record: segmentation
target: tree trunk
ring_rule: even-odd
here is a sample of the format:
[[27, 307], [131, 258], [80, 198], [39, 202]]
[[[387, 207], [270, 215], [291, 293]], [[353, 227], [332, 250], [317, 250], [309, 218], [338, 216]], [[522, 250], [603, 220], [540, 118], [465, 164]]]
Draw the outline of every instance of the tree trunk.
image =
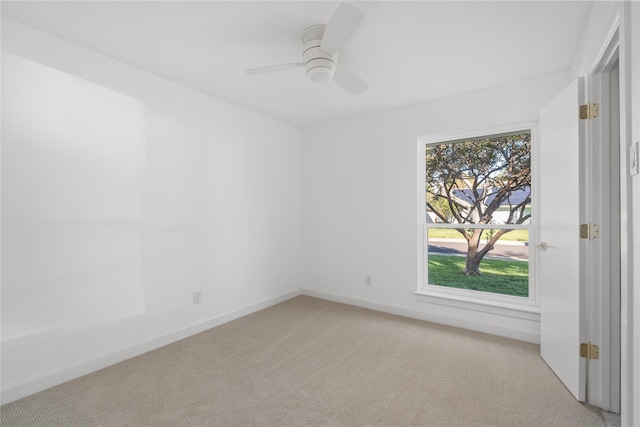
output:
[[484, 254], [479, 251], [480, 240], [482, 233], [482, 229], [474, 229], [473, 232], [468, 241], [468, 245], [465, 266], [464, 275], [481, 275], [479, 267]]

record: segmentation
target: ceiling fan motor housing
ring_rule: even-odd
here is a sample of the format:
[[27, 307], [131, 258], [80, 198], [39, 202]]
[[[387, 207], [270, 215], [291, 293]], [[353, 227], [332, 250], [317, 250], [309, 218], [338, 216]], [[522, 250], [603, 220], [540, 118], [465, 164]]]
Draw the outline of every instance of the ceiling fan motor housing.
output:
[[336, 63], [338, 54], [330, 55], [322, 51], [320, 48], [326, 25], [315, 25], [306, 29], [303, 33], [303, 40], [304, 44], [303, 53], [303, 58], [307, 74], [310, 79], [315, 82], [325, 82], [333, 79], [336, 67]]

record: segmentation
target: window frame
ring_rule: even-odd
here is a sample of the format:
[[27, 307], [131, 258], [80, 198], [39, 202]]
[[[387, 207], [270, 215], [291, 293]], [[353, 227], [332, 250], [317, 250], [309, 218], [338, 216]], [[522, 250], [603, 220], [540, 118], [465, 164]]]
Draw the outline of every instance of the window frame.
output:
[[[476, 309], [487, 308], [513, 310], [524, 313], [539, 313], [539, 290], [538, 275], [539, 265], [538, 252], [532, 249], [539, 240], [538, 171], [538, 137], [537, 122], [532, 120], [484, 128], [422, 136], [418, 138], [418, 250], [418, 279], [417, 288], [414, 293], [419, 301]], [[475, 139], [519, 131], [530, 131], [531, 137], [531, 219], [530, 224], [515, 225], [511, 224], [464, 224], [463, 228], [502, 228], [529, 229], [529, 290], [528, 297], [521, 297], [428, 284], [428, 245], [427, 232], [428, 228], [460, 228], [460, 224], [435, 223], [428, 226], [425, 209], [426, 164], [425, 153], [427, 145], [435, 144], [467, 139]]]

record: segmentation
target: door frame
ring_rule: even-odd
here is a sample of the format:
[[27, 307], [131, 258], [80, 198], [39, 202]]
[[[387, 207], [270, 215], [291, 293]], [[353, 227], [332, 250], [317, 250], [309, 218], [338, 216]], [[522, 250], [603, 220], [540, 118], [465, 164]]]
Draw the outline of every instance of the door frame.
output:
[[[621, 413], [623, 422], [632, 419], [632, 396], [631, 371], [632, 323], [624, 320], [631, 318], [631, 301], [629, 291], [632, 286], [629, 273], [630, 261], [628, 257], [632, 252], [629, 229], [631, 208], [628, 190], [630, 185], [627, 170], [627, 141], [630, 135], [628, 118], [630, 113], [629, 100], [625, 94], [629, 86], [627, 58], [624, 33], [628, 28], [621, 29], [621, 20], [619, 14], [602, 40], [601, 48], [590, 70], [591, 83], [587, 88], [587, 102], [600, 102], [600, 119], [589, 123], [587, 149], [589, 153], [585, 166], [590, 172], [587, 177], [592, 198], [587, 205], [589, 221], [601, 224], [603, 238], [595, 241], [586, 263], [587, 291], [587, 333], [590, 341], [597, 344], [602, 342], [600, 360], [588, 364], [587, 387], [587, 402], [611, 412]], [[601, 209], [601, 207], [616, 205], [618, 210]], [[618, 197], [612, 196], [611, 191], [618, 193]]]
[[600, 236], [589, 242], [584, 265], [586, 282], [587, 335], [588, 341], [600, 346], [599, 360], [587, 360], [587, 401], [609, 412], [620, 413], [620, 309], [620, 240], [620, 157], [619, 153], [620, 135], [620, 85], [612, 91], [612, 83], [618, 84], [611, 72], [617, 66], [619, 58], [619, 30], [615, 28], [590, 75], [586, 89], [586, 102], [599, 104], [599, 117], [587, 121], [587, 134], [585, 163], [587, 195], [585, 210], [586, 214], [585, 222], [599, 225]]

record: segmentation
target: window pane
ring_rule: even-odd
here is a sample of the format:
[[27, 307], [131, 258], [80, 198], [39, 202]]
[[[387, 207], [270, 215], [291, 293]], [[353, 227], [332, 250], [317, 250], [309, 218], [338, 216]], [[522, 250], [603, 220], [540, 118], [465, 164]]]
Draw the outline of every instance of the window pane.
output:
[[[425, 149], [425, 217], [428, 232], [426, 258], [427, 284], [432, 285], [523, 297], [529, 297], [529, 257], [528, 250], [529, 234], [528, 227], [531, 223], [531, 130], [513, 132], [426, 144]], [[437, 224], [459, 224], [461, 228], [440, 228]]]
[[[427, 255], [428, 263], [427, 272], [429, 285], [433, 285], [524, 297], [529, 296], [529, 230], [484, 229], [460, 229], [469, 239], [456, 229], [428, 228], [427, 233], [428, 250]], [[473, 243], [479, 236], [477, 248]], [[493, 248], [489, 245], [493, 241]]]
[[426, 145], [426, 222], [431, 223], [486, 224], [529, 224], [531, 215], [531, 163], [530, 130], [522, 132]]

